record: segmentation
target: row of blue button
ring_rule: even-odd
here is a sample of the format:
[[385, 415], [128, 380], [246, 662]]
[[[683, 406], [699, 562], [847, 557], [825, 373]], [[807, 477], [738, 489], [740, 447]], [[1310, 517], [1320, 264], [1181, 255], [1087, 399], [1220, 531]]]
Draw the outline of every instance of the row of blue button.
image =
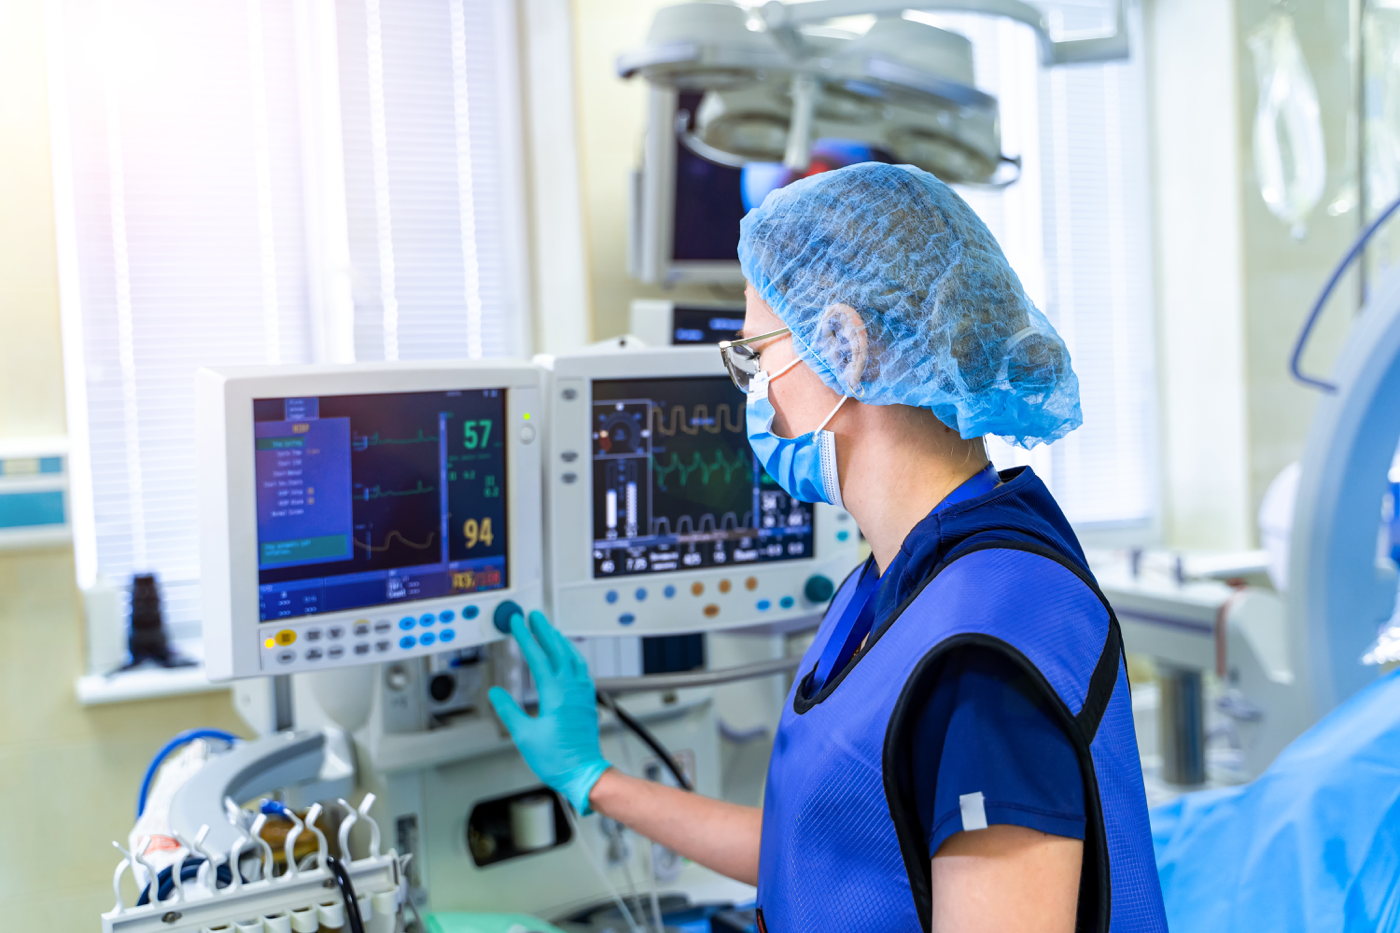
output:
[[[645, 601], [648, 596], [648, 590], [643, 587], [639, 587], [634, 591], [634, 596], [637, 601]], [[620, 597], [619, 593], [615, 590], [610, 590], [605, 593], [605, 600], [610, 604], [616, 603]], [[665, 598], [670, 599], [675, 597], [677, 591], [675, 586], [668, 585], [662, 591]]]
[[[411, 630], [416, 625], [423, 627], [429, 627], [438, 622], [445, 624], [452, 622], [456, 617], [453, 610], [444, 610], [435, 616], [429, 612], [417, 618], [406, 616], [399, 621], [399, 627], [405, 631]], [[463, 618], [469, 620], [476, 618], [479, 614], [479, 607], [472, 605], [464, 608], [462, 612]], [[448, 637], [442, 640], [452, 640]]]
[[[626, 626], [633, 624], [636, 620], [634, 613], [623, 613], [617, 618], [620, 624]], [[779, 601], [779, 606], [783, 609], [791, 609], [795, 604], [795, 599], [791, 596], [784, 596]], [[756, 606], [759, 611], [768, 611], [772, 606], [772, 602], [767, 599], [762, 599], [757, 602]], [[614, 602], [614, 599], [609, 599], [609, 602]]]
[[402, 649], [411, 649], [416, 645], [429, 646], [436, 642], [449, 643], [455, 639], [455, 630], [446, 627], [436, 634], [426, 631], [416, 638], [411, 635], [406, 635], [401, 638], [399, 644]]

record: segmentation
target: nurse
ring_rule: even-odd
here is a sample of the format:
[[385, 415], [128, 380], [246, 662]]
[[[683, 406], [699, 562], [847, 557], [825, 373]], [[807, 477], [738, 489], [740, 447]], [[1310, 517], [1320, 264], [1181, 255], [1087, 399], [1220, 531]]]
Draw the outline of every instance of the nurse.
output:
[[771, 195], [741, 223], [740, 261], [749, 285], [743, 338], [720, 346], [730, 373], [748, 397], [748, 432], [756, 457], [795, 498], [841, 505], [856, 519], [873, 553], [838, 589], [797, 675], [777, 732], [762, 810], [718, 801], [622, 774], [601, 757], [593, 682], [576, 650], [538, 612], [511, 625], [540, 689], [540, 714], [529, 717], [498, 687], [490, 697], [532, 769], [583, 813], [601, 812], [705, 866], [758, 887], [759, 928], [774, 933], [821, 931], [1165, 931], [1166, 925], [1150, 836], [1119, 630], [1066, 519], [1031, 469], [993, 470], [981, 439], [991, 433], [1025, 447], [1061, 438], [1081, 423], [1077, 384], [1064, 343], [1026, 295], [987, 228], [954, 191], [918, 168], [868, 163], [806, 178]]

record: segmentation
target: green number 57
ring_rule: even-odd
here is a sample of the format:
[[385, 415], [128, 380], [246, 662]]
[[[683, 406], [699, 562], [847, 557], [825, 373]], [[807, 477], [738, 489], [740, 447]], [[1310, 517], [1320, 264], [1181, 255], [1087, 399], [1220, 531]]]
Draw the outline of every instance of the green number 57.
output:
[[[464, 445], [468, 450], [487, 446], [492, 424], [491, 420], [468, 420], [464, 423]], [[478, 435], [478, 428], [481, 429]]]

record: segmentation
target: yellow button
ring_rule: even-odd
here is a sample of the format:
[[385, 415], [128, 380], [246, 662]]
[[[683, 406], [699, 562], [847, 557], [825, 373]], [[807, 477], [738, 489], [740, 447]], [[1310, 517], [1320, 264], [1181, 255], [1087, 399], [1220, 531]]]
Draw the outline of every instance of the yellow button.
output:
[[721, 593], [728, 593], [731, 589], [731, 582], [727, 579], [721, 579], [718, 584], [718, 588]]
[[713, 618], [718, 615], [720, 611], [720, 607], [715, 604], [708, 604], [703, 609], [703, 614], [707, 617]]
[[281, 630], [275, 636], [275, 640], [277, 645], [285, 647], [294, 643], [297, 638], [296, 632], [292, 630]]
[[704, 593], [704, 583], [697, 581], [692, 584], [691, 590], [692, 594], [698, 597]]
[[745, 581], [745, 588], [751, 591], [756, 589], [758, 585], [758, 580], [754, 577], [750, 576]]

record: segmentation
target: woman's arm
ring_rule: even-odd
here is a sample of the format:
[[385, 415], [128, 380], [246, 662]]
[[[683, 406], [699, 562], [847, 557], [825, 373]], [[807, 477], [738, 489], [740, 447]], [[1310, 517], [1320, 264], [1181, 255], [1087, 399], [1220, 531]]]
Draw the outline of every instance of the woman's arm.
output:
[[529, 716], [505, 690], [493, 686], [488, 696], [530, 768], [583, 815], [595, 810], [713, 870], [751, 884], [756, 884], [761, 816], [759, 809], [726, 803], [625, 775], [610, 766], [601, 753], [595, 686], [579, 651], [538, 612], [531, 612], [528, 621], [519, 615], [511, 619], [511, 629], [538, 687], [538, 716]]
[[716, 872], [751, 885], [757, 884], [762, 814], [760, 809], [716, 800], [655, 782], [626, 775], [611, 767], [593, 785], [589, 798], [591, 808], [622, 823], [637, 832]]
[[993, 825], [981, 830], [957, 832], [942, 844], [931, 861], [932, 933], [1073, 933], [1075, 927], [1083, 848], [1081, 840], [1047, 834], [1015, 825]]

